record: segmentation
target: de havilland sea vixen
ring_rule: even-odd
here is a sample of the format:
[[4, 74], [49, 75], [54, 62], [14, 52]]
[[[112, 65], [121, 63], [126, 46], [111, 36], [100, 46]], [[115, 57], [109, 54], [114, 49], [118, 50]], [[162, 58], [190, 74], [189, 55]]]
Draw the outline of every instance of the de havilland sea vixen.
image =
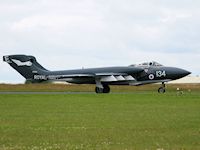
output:
[[108, 67], [96, 68], [84, 69], [70, 70], [54, 71], [50, 71], [46, 69], [37, 62], [35, 57], [26, 55], [8, 55], [3, 57], [3, 61], [7, 62], [11, 66], [23, 76], [28, 81], [34, 83], [38, 83], [49, 80], [52, 81], [62, 81], [70, 83], [81, 84], [96, 84], [95, 93], [109, 93], [110, 89], [109, 85], [141, 85], [153, 83], [162, 83], [160, 88], [158, 90], [159, 93], [165, 93], [165, 82], [167, 82], [181, 78], [186, 76], [190, 74], [191, 72], [178, 68], [172, 67], [166, 67], [156, 62], [151, 62], [121, 67], [122, 66], [114, 67]]

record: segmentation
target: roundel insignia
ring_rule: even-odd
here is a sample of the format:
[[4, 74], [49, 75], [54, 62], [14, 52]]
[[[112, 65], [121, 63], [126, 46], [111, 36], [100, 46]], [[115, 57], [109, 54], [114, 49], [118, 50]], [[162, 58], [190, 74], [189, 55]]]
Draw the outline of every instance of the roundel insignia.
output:
[[154, 75], [152, 74], [150, 74], [149, 77], [150, 80], [153, 80], [154, 79]]

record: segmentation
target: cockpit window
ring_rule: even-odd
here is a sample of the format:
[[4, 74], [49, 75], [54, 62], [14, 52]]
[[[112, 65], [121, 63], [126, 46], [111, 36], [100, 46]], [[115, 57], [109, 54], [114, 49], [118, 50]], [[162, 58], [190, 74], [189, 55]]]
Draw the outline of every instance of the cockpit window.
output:
[[147, 62], [139, 64], [134, 64], [129, 66], [142, 66], [146, 67], [151, 66], [164, 66], [154, 61], [151, 62]]
[[156, 62], [152, 62], [152, 65], [155, 66], [164, 66]]

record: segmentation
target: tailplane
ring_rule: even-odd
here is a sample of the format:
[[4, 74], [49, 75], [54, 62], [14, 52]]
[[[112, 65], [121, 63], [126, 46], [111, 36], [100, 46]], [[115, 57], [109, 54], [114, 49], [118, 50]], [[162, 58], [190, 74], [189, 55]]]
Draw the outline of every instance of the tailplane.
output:
[[22, 55], [6, 55], [8, 56], [3, 56], [3, 61], [7, 62], [7, 63], [17, 71], [29, 82], [41, 82], [37, 80], [34, 80], [34, 75], [43, 75], [48, 73], [48, 70], [46, 69], [37, 62], [35, 57], [34, 56]]

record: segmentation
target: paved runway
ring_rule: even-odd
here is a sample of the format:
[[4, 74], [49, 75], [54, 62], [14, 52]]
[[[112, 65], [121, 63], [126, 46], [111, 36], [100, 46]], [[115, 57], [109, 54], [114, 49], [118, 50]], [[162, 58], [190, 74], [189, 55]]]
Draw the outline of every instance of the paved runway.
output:
[[50, 95], [48, 94], [57, 95], [61, 95], [65, 94], [63, 95], [68, 94], [97, 94], [94, 92], [0, 92], [0, 95], [5, 95], [3, 94], [8, 95], [12, 94], [10, 95], [14, 94], [12, 95], [16, 94], [25, 95], [23, 94], [32, 95], [30, 94], [37, 95]]
[[[91, 94], [100, 95], [95, 93], [96, 92], [25, 92], [27, 91], [23, 92], [11, 92], [5, 91], [7, 92], [0, 92], [0, 95], [68, 95], [72, 94], [76, 95], [81, 94]], [[150, 94], [147, 92], [142, 92], [134, 91], [132, 92], [112, 92], [108, 94]]]
[[[95, 92], [0, 92], [0, 95], [68, 95], [72, 94], [76, 95], [81, 94], [93, 94], [98, 95], [100, 95], [95, 93]], [[129, 93], [124, 92], [112, 92], [108, 94], [134, 94], [131, 92], [132, 93], [128, 92]]]

